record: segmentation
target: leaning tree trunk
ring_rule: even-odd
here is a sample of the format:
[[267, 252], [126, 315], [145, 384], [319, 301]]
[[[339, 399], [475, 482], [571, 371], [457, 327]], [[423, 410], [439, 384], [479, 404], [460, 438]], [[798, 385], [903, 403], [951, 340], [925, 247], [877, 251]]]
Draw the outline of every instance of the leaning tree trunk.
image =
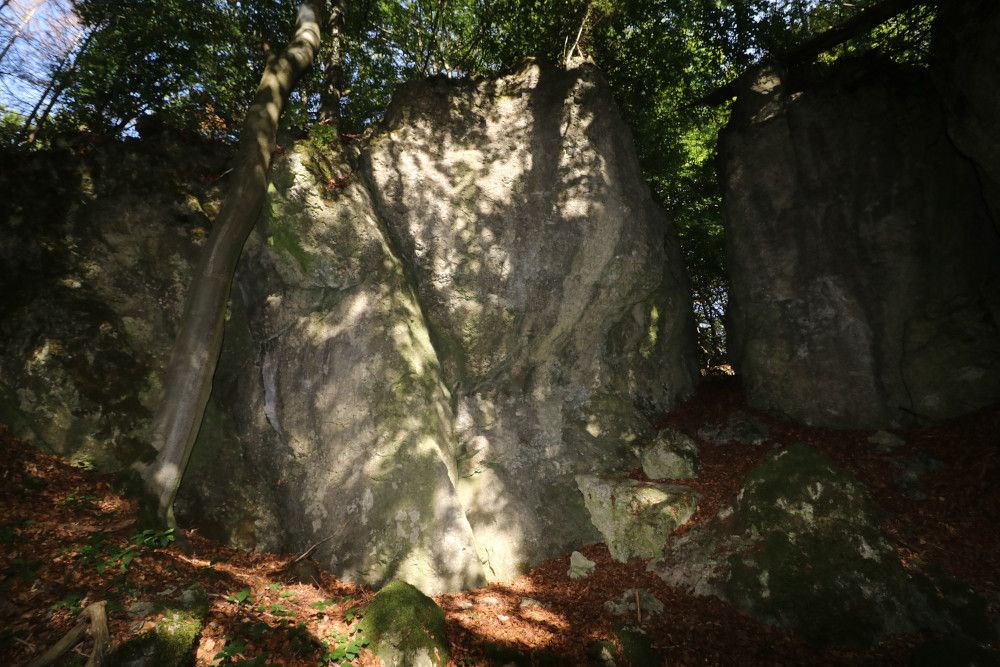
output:
[[140, 468], [147, 490], [156, 498], [159, 517], [173, 526], [173, 502], [200, 427], [221, 348], [225, 309], [236, 265], [246, 240], [256, 221], [266, 192], [267, 180], [280, 114], [288, 96], [300, 77], [312, 64], [320, 43], [320, 30], [317, 11], [310, 1], [300, 4], [293, 40], [280, 55], [269, 57], [254, 100], [244, 124], [229, 188], [187, 292], [184, 312], [166, 371], [163, 397], [154, 419], [152, 436], [157, 455], [153, 462]]

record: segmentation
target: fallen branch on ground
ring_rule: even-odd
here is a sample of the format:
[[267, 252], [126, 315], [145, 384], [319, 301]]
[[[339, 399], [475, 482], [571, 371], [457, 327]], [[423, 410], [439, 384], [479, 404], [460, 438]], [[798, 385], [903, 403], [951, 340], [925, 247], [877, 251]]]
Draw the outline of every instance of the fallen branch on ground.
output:
[[99, 667], [104, 664], [110, 644], [110, 636], [107, 624], [106, 609], [106, 601], [100, 601], [90, 605], [83, 610], [80, 615], [81, 620], [55, 644], [39, 657], [29, 663], [28, 667], [47, 667], [56, 663], [62, 656], [84, 640], [85, 634], [89, 634], [93, 639], [94, 645], [85, 667]]

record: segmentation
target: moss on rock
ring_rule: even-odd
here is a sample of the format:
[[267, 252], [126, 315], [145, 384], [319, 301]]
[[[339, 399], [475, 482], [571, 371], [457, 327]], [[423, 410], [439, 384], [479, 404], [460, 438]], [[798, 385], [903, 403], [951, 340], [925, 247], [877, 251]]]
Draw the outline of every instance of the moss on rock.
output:
[[696, 528], [672, 545], [656, 568], [669, 583], [728, 600], [761, 621], [794, 632], [813, 645], [871, 645], [889, 636], [926, 630], [951, 633], [971, 624], [962, 616], [977, 609], [968, 596], [942, 596], [926, 576], [906, 570], [882, 535], [875, 505], [861, 482], [818, 452], [801, 444], [776, 452], [748, 475], [733, 508], [727, 508], [708, 525]]
[[177, 599], [157, 604], [157, 611], [164, 615], [151, 630], [124, 643], [110, 656], [107, 663], [109, 667], [180, 667], [194, 664], [193, 648], [202, 630], [208, 607], [207, 594], [200, 587], [185, 590]]
[[401, 580], [396, 580], [381, 589], [366, 609], [359, 628], [370, 641], [370, 647], [388, 667], [439, 666], [446, 666], [448, 657], [444, 612], [435, 602], [415, 587]]

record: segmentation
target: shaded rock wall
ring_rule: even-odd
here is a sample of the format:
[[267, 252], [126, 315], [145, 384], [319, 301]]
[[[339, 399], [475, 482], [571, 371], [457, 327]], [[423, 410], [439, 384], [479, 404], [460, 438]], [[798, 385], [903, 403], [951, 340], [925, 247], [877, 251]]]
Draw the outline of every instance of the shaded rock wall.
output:
[[991, 208], [995, 222], [1000, 230], [1000, 125], [997, 121], [1000, 116], [1000, 50], [997, 46], [996, 36], [1000, 30], [1000, 5], [992, 0], [972, 0], [965, 2], [942, 3], [940, 16], [934, 27], [934, 75], [948, 111], [949, 134], [958, 149], [975, 163], [982, 183], [984, 194]]
[[162, 370], [170, 348], [190, 274], [218, 198], [217, 177], [225, 170], [228, 151], [191, 142], [179, 143], [165, 139], [154, 142], [132, 142], [102, 146], [83, 157], [66, 151], [3, 157], [0, 166], [0, 384], [0, 419], [11, 426], [15, 434], [83, 465], [105, 471], [121, 470], [138, 458], [152, 453], [148, 444], [149, 421], [159, 397]]
[[867, 62], [846, 66], [796, 87], [766, 73], [740, 99], [720, 143], [729, 272], [732, 286], [731, 350], [753, 404], [810, 424], [855, 428], [900, 425], [918, 416], [941, 418], [969, 412], [1000, 399], [1000, 241], [986, 205], [975, 166], [954, 147], [941, 99], [928, 74], [884, 63]]

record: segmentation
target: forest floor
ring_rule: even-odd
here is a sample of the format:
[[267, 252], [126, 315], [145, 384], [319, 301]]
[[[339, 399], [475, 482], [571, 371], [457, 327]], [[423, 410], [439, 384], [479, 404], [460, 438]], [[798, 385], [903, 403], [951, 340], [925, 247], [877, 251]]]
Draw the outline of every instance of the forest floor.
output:
[[[79, 469], [13, 438], [0, 426], [0, 665], [22, 665], [51, 645], [76, 623], [76, 615], [89, 603], [108, 600], [110, 635], [116, 645], [153, 627], [158, 618], [148, 601], [199, 585], [209, 595], [206, 624], [197, 641], [195, 664], [318, 665], [347, 647], [372, 591], [340, 581], [315, 567], [307, 577], [286, 566], [297, 556], [236, 551], [187, 531], [188, 548], [182, 549], [165, 534], [137, 531], [135, 503], [116, 490], [113, 480]], [[603, 605], [631, 588], [646, 588], [665, 605], [665, 612], [642, 619], [665, 665], [903, 665], [912, 646], [924, 638], [900, 637], [867, 652], [817, 651], [713, 598], [700, 598], [665, 585], [639, 558], [625, 564], [614, 562], [603, 544], [580, 549], [598, 565], [590, 578], [568, 579], [569, 554], [543, 563], [516, 580], [435, 598], [446, 612], [452, 665], [490, 664], [486, 654], [506, 650], [532, 655], [538, 664], [587, 664], [586, 647], [595, 640], [613, 641], [613, 620]], [[735, 379], [706, 381], [696, 396], [665, 417], [662, 422], [694, 436], [700, 427], [724, 414], [751, 414], [768, 427], [768, 439], [761, 446], [715, 445], [700, 440], [702, 474], [691, 483], [703, 496], [697, 515], [682, 530], [710, 517], [734, 497], [746, 473], [777, 444], [807, 443], [823, 451], [865, 481], [883, 509], [885, 533], [903, 560], [936, 564], [972, 586], [998, 610], [1000, 599], [1000, 532], [995, 521], [1000, 507], [1000, 407], [969, 417], [900, 433], [907, 442], [901, 449], [928, 455], [944, 464], [922, 480], [927, 499], [915, 501], [898, 487], [894, 466], [866, 440], [871, 431], [836, 431], [796, 426], [750, 410]], [[350, 664], [373, 665], [379, 661], [363, 649]]]

